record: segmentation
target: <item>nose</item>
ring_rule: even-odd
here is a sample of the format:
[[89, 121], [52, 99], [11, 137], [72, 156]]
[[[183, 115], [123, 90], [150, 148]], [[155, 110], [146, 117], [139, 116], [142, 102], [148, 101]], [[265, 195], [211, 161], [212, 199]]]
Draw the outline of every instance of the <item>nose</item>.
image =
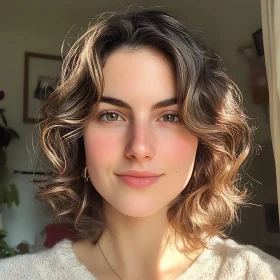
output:
[[153, 158], [155, 150], [154, 149], [155, 141], [155, 137], [153, 133], [152, 128], [148, 125], [143, 123], [141, 124], [135, 124], [131, 125], [128, 129], [127, 141], [125, 149], [125, 154], [129, 159], [141, 162], [142, 161], [148, 161]]

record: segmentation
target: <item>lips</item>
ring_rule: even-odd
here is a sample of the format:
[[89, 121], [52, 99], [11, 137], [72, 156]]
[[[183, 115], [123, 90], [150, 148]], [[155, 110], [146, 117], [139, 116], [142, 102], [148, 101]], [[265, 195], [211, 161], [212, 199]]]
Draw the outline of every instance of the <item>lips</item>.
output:
[[160, 178], [162, 174], [153, 173], [149, 171], [142, 171], [131, 170], [127, 171], [116, 174], [120, 180], [128, 186], [134, 188], [145, 188], [151, 186], [157, 182]]
[[163, 174], [159, 174], [144, 170], [129, 170], [119, 173], [117, 173], [117, 175], [124, 176], [143, 177], [141, 178], [146, 177], [156, 177], [161, 175]]

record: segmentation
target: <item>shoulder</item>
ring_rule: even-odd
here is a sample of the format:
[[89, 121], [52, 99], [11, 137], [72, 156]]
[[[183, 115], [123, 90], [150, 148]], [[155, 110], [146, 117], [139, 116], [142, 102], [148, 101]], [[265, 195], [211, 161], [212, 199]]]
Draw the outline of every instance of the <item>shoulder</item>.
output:
[[213, 247], [213, 250], [219, 252], [219, 257], [227, 268], [240, 273], [247, 279], [280, 279], [280, 260], [264, 252], [258, 248], [250, 245], [244, 245], [237, 242], [231, 239], [222, 239], [218, 237], [215, 237], [212, 243]]
[[71, 241], [66, 239], [65, 239], [52, 248], [33, 254], [29, 254], [19, 255], [12, 257], [0, 260], [0, 279], [6, 280], [11, 279], [15, 280], [38, 279], [50, 279], [50, 277], [56, 276], [61, 279], [67, 279], [62, 277], [64, 273], [65, 274], [67, 270], [64, 266], [60, 259], [60, 256], [63, 251], [67, 256], [71, 247]]

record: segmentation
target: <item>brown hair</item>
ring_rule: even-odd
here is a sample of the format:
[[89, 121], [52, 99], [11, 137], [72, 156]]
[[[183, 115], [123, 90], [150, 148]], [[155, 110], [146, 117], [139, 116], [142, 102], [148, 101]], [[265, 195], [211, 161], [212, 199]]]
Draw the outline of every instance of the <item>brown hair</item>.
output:
[[244, 203], [247, 191], [239, 189], [240, 181], [239, 171], [252, 147], [252, 131], [241, 106], [241, 95], [237, 87], [221, 68], [219, 57], [209, 50], [203, 41], [194, 33], [190, 27], [176, 20], [164, 12], [153, 9], [144, 9], [139, 11], [118, 12], [101, 17], [71, 48], [64, 60], [61, 82], [57, 89], [52, 93], [42, 108], [40, 117], [42, 121], [41, 138], [43, 151], [51, 164], [50, 172], [41, 180], [34, 181], [38, 186], [36, 197], [50, 204], [58, 217], [65, 217], [75, 230], [79, 238], [87, 238], [95, 243], [99, 238], [107, 225], [102, 208], [102, 198], [92, 185], [90, 181], [86, 182], [83, 176], [85, 165], [85, 154], [83, 140], [83, 133], [91, 116], [97, 107], [103, 91], [103, 79], [102, 70], [109, 54], [119, 48], [125, 47], [134, 49], [143, 47], [156, 49], [171, 60], [176, 70], [179, 115], [186, 128], [199, 138], [197, 154], [193, 174], [188, 184], [169, 209], [168, 216], [172, 230], [184, 239], [186, 248], [191, 248], [192, 240], [197, 240], [205, 247], [201, 234], [206, 233], [210, 236], [215, 235], [222, 235], [225, 230], [235, 220], [238, 206]]

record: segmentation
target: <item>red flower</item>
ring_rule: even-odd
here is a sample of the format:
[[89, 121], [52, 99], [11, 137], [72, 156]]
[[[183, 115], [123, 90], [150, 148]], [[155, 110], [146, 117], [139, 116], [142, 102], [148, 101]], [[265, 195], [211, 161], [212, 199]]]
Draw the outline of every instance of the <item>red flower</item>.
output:
[[1, 101], [4, 97], [5, 96], [4, 91], [0, 91], [0, 99]]

